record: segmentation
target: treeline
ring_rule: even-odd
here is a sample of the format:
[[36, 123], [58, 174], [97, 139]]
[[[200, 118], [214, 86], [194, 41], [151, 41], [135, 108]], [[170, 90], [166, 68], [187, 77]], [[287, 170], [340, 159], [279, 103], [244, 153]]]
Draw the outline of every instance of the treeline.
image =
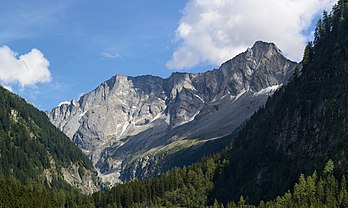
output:
[[316, 171], [310, 176], [305, 177], [301, 174], [298, 181], [294, 186], [293, 192], [289, 191], [282, 196], [278, 197], [274, 200], [270, 202], [266, 203], [261, 202], [259, 206], [260, 207], [314, 207], [318, 208], [323, 207], [348, 207], [348, 194], [346, 177], [344, 174], [341, 178], [341, 180], [337, 180], [333, 174], [334, 172], [334, 165], [332, 160], [329, 160], [326, 165], [321, 177], [318, 176]]
[[[346, 176], [344, 174], [341, 179], [342, 180], [337, 180], [333, 173], [334, 165], [332, 160], [329, 160], [326, 164], [325, 168], [321, 177], [318, 176], [316, 171], [312, 175], [305, 177], [302, 173], [300, 176], [297, 183], [294, 186], [293, 191], [288, 190], [284, 195], [276, 197], [277, 198], [273, 200], [268, 202], [261, 201], [257, 207], [262, 208], [282, 208], [289, 207], [287, 208], [301, 207], [305, 208], [309, 207], [322, 208], [331, 207], [329, 208], [341, 207], [343, 208], [348, 207], [348, 193]], [[214, 202], [213, 207], [222, 208], [224, 207], [229, 208], [248, 207], [253, 208], [257, 206], [247, 204], [242, 195], [238, 203], [230, 202], [225, 206], [217, 201]]]
[[123, 184], [119, 184], [114, 187], [108, 192], [100, 192], [93, 194], [96, 207], [154, 207], [158, 206], [171, 207], [198, 207], [205, 206], [210, 201], [209, 194], [213, 187], [213, 178], [216, 172], [225, 165], [228, 161], [219, 159], [221, 155], [214, 155], [216, 156], [203, 159], [202, 162], [197, 163], [187, 168], [175, 168], [153, 179], [145, 180], [136, 180]]
[[[9, 179], [0, 178], [0, 207], [76, 207], [110, 207], [119, 208], [142, 207], [192, 207], [235, 208], [257, 207], [254, 205], [250, 205], [242, 195], [237, 203], [233, 201], [224, 204], [215, 199], [209, 199], [209, 192], [213, 185], [213, 178], [214, 172], [219, 170], [219, 166], [223, 166], [224, 161], [219, 161], [220, 165], [216, 166], [216, 158], [207, 158], [206, 162], [187, 168], [180, 169], [176, 168], [160, 177], [155, 179], [140, 181], [134, 181], [116, 186], [109, 192], [100, 192], [96, 193], [92, 196], [84, 195], [76, 190], [66, 190], [54, 188], [49, 188], [43, 184], [28, 182], [27, 185], [22, 185], [19, 181], [12, 177]], [[315, 171], [312, 175], [306, 177], [301, 173], [297, 182], [292, 189], [292, 191], [288, 190], [285, 194], [267, 202], [262, 201], [256, 206], [262, 208], [285, 207], [293, 208], [294, 207], [348, 207], [348, 193], [346, 176], [344, 174], [339, 181], [334, 174], [334, 164], [330, 159], [326, 164], [323, 172], [320, 177]], [[210, 167], [203, 167], [208, 164]]]
[[31, 181], [28, 181], [26, 185], [24, 185], [19, 181], [13, 177], [6, 179], [2, 176], [0, 176], [0, 207], [13, 208], [29, 207], [36, 208], [53, 208], [66, 207], [72, 208], [79, 207], [90, 208], [95, 207], [94, 204], [93, 199], [89, 196], [81, 194], [79, 191], [70, 189], [64, 189], [48, 187], [47, 184], [39, 183]]
[[321, 68], [341, 62], [345, 62], [348, 57], [348, 47], [347, 49], [348, 41], [348, 0], [339, 0], [336, 5], [333, 6], [331, 13], [324, 11], [322, 17], [318, 21], [315, 29], [314, 38], [314, 42], [309, 42], [305, 49], [303, 60], [302, 62], [305, 68]]
[[346, 176], [344, 174], [339, 181], [334, 175], [334, 164], [332, 160], [328, 161], [320, 177], [315, 170], [312, 175], [305, 177], [302, 173], [292, 190], [288, 190], [284, 195], [276, 197], [275, 199], [267, 202], [262, 201], [256, 206], [248, 203], [246, 199], [241, 195], [238, 202], [232, 201], [225, 204], [221, 203], [216, 199], [209, 198], [209, 193], [212, 189], [214, 172], [219, 170], [227, 161], [221, 161], [216, 158], [209, 158], [203, 162], [188, 168], [180, 169], [176, 168], [155, 179], [140, 181], [134, 181], [123, 184], [119, 184], [110, 191], [105, 193], [99, 192], [93, 195], [94, 202], [96, 207], [113, 207], [117, 208], [130, 207], [198, 207], [229, 208], [248, 207], [252, 208], [257, 207], [262, 208], [285, 207], [293, 208], [294, 207], [314, 207], [318, 208], [323, 207], [348, 207], [348, 193]]

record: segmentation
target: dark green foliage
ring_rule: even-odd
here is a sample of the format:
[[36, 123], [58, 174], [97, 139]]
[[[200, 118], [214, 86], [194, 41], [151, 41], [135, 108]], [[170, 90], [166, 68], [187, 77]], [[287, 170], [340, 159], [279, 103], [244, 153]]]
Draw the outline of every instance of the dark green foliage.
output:
[[293, 76], [293, 80], [295, 80], [299, 78], [300, 74], [300, 70], [298, 66], [296, 66], [294, 72]]
[[348, 52], [348, 47], [347, 49], [348, 41], [348, 35], [347, 37], [348, 29], [348, 5], [346, 0], [341, 0], [333, 7], [333, 11], [329, 15], [325, 10], [323, 13], [323, 18], [318, 21], [316, 29], [315, 36], [313, 52], [315, 56], [315, 60], [313, 60], [314, 66], [318, 68], [320, 67], [324, 67], [327, 65], [332, 65], [342, 61], [347, 60]]
[[[206, 197], [206, 191], [211, 189], [212, 179], [208, 175], [214, 172], [214, 164], [217, 158], [209, 158], [204, 160], [199, 164], [211, 165], [212, 169], [202, 173], [201, 170], [205, 168], [199, 165], [193, 166], [187, 169], [175, 169], [156, 179], [140, 181], [135, 181], [114, 187], [110, 192], [106, 193], [97, 192], [93, 196], [96, 207], [206, 207], [221, 208], [225, 207], [230, 208], [255, 208], [255, 206], [249, 204], [242, 194], [239, 198], [238, 202], [232, 201], [222, 205], [216, 198], [209, 203]], [[322, 175], [320, 178], [315, 171], [312, 175], [306, 177], [301, 174], [291, 191], [287, 190], [285, 194], [267, 202], [261, 201], [258, 206], [259, 208], [288, 207], [290, 208], [295, 207], [314, 207], [318, 208], [323, 207], [348, 207], [348, 197], [347, 182], [344, 174], [339, 182], [334, 175], [334, 170], [333, 161], [329, 160], [326, 164]], [[215, 167], [215, 171], [218, 171], [219, 167]]]
[[[316, 171], [310, 176], [305, 177], [302, 173], [294, 187], [293, 191], [288, 190], [284, 195], [276, 197], [275, 199], [266, 203], [263, 201], [260, 202], [258, 208], [267, 208], [290, 207], [288, 208], [297, 207], [304, 207], [302, 208], [312, 207], [319, 208], [324, 207], [328, 207], [332, 208], [337, 207], [347, 207], [347, 199], [348, 197], [347, 182], [344, 175], [340, 181], [334, 177], [333, 172], [328, 172], [324, 173], [322, 177], [318, 177]], [[237, 205], [233, 202], [229, 202], [226, 207], [256, 207], [252, 205], [247, 205], [241, 195], [241, 198]]]
[[226, 165], [227, 161], [219, 160], [219, 155], [203, 159], [202, 161], [187, 168], [175, 168], [172, 170], [153, 179], [137, 181], [137, 180], [129, 182], [125, 184], [120, 184], [115, 186], [107, 193], [98, 192], [93, 195], [94, 200], [97, 207], [107, 207], [108, 205], [112, 205], [116, 207], [144, 207], [149, 206], [180, 207], [199, 207], [203, 206], [209, 202], [208, 193], [213, 189], [213, 178], [216, 172]]
[[[90, 196], [83, 195], [71, 187], [68, 183], [64, 181], [61, 175], [60, 168], [64, 167], [66, 168], [73, 164], [79, 164], [79, 174], [84, 175], [84, 168], [91, 170], [92, 166], [87, 157], [61, 132], [52, 125], [45, 114], [34, 107], [18, 96], [0, 87], [0, 207], [94, 207], [93, 200]], [[50, 176], [47, 177], [48, 172]]]
[[[92, 165], [86, 156], [61, 132], [52, 125], [45, 114], [26, 102], [25, 100], [1, 87], [0, 88], [0, 173], [6, 178], [13, 177], [17, 179], [23, 184], [30, 180], [42, 183], [45, 178], [43, 174], [44, 169], [49, 170], [57, 173], [57, 181], [61, 178], [59, 175], [60, 167], [67, 167], [73, 163], [77, 163], [89, 169], [92, 169]], [[55, 183], [58, 185], [62, 185], [65, 183]]]
[[61, 189], [52, 188], [48, 188], [44, 185], [40, 183], [34, 183], [30, 182], [26, 185], [22, 185], [19, 181], [12, 177], [6, 180], [1, 176], [0, 183], [0, 207], [12, 208], [25, 207], [40, 208], [71, 207], [82, 207], [86, 208], [90, 207], [94, 207], [93, 201], [91, 197], [81, 194], [77, 191], [68, 191]]
[[304, 52], [303, 58], [302, 60], [302, 64], [306, 67], [310, 62], [311, 64], [311, 62], [313, 58], [313, 46], [312, 42], [309, 42], [306, 46]]

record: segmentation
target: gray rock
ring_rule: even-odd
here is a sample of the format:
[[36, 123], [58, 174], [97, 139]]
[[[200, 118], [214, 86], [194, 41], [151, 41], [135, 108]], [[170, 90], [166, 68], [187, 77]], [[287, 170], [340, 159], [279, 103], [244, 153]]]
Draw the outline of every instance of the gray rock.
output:
[[272, 43], [259, 42], [245, 52], [226, 62], [218, 69], [202, 73], [175, 73], [166, 79], [149, 75], [136, 77], [130, 77], [119, 75], [113, 77], [92, 91], [84, 95], [78, 100], [73, 100], [68, 104], [63, 104], [53, 109], [49, 114], [52, 123], [64, 132], [82, 149], [89, 155], [102, 179], [111, 183], [119, 182], [122, 170], [130, 164], [136, 164], [137, 169], [146, 168], [154, 164], [156, 160], [150, 160], [161, 153], [169, 154], [192, 145], [229, 135], [256, 111], [260, 106], [264, 105], [269, 95], [289, 80], [297, 64], [285, 58], [277, 47]]

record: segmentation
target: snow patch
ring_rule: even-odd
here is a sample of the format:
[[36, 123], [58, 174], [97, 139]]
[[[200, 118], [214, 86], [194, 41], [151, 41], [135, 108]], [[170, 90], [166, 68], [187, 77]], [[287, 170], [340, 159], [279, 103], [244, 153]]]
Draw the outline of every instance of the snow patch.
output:
[[125, 143], [126, 142], [122, 142], [118, 147], [120, 147], [124, 145]]
[[165, 120], [165, 121], [169, 126], [170, 124], [170, 115], [168, 111], [167, 116]]
[[237, 97], [236, 95], [235, 100], [239, 99], [241, 96], [247, 92], [244, 88], [238, 95], [237, 93]]
[[197, 112], [190, 118], [188, 120], [181, 123], [175, 126], [175, 127], [180, 126], [193, 121], [195, 118], [200, 112], [199, 110], [198, 112]]
[[282, 86], [282, 84], [280, 85], [274, 85], [263, 89], [255, 93], [254, 92], [254, 96], [262, 95], [266, 95], [272, 93], [278, 89]]
[[128, 122], [125, 122], [123, 126], [122, 131], [120, 135], [120, 138], [126, 130], [129, 124]]
[[230, 94], [230, 92], [226, 93], [228, 94], [223, 95], [220, 99], [224, 99], [226, 96]]
[[77, 100], [73, 100], [72, 103], [73, 106], [77, 107]]
[[116, 126], [116, 130], [115, 134], [117, 135], [118, 134], [118, 130], [121, 126], [121, 124], [117, 124]]
[[151, 123], [159, 118], [164, 114], [160, 113], [156, 115], [150, 122]]
[[88, 111], [85, 111], [79, 115], [80, 118], [84, 116], [87, 112]]
[[200, 112], [201, 111], [196, 112], [188, 121], [189, 122], [193, 121], [195, 118]]
[[205, 103], [205, 101], [199, 96], [195, 94], [193, 95], [198, 98], [198, 99], [202, 101], [202, 103]]

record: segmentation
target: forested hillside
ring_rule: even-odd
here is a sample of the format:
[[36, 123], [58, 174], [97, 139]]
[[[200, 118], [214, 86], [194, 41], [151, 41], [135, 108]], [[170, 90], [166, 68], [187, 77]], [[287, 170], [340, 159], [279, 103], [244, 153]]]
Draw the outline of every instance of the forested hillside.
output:
[[83, 167], [91, 169], [92, 167], [90, 162], [86, 156], [61, 132], [51, 125], [46, 115], [38, 110], [21, 98], [1, 87], [0, 90], [0, 143], [0, 172], [6, 177], [13, 176], [23, 182], [29, 179], [36, 180], [41, 180], [44, 178], [43, 171], [52, 168], [68, 167], [72, 163], [80, 163]]
[[305, 50], [303, 60], [303, 68], [301, 74], [294, 74], [294, 80], [274, 94], [268, 101], [264, 108], [260, 109], [249, 121], [239, 137], [228, 157], [230, 163], [216, 178], [215, 183], [214, 196], [224, 202], [238, 198], [242, 193], [250, 202], [257, 202], [263, 199], [269, 200], [284, 192], [292, 186], [300, 173], [311, 174], [314, 170], [321, 171], [328, 159], [332, 158], [337, 166], [335, 174], [339, 177], [348, 170], [348, 158], [346, 154], [348, 147], [348, 112], [347, 108], [348, 100], [348, 2], [344, 0], [339, 2], [334, 7], [331, 14], [324, 12], [322, 18], [318, 22], [316, 29], [314, 42], [308, 44]]
[[[50, 206], [52, 197], [58, 197], [57, 202], [62, 205], [71, 197], [81, 196], [78, 191], [74, 191], [74, 188], [80, 187], [85, 193], [96, 189], [95, 176], [91, 163], [78, 147], [75, 146], [66, 136], [50, 123], [46, 115], [18, 96], [1, 87], [0, 88], [0, 207], [25, 207], [27, 203], [31, 203], [32, 207], [36, 206], [40, 207], [40, 203], [45, 207]], [[81, 180], [91, 181], [90, 186], [84, 187], [84, 183], [77, 180], [71, 180], [66, 176], [70, 174], [77, 174]], [[52, 207], [57, 207], [57, 203], [53, 203], [53, 198]]]
[[[128, 182], [128, 183], [114, 187], [110, 192], [104, 193], [97, 193], [93, 195], [96, 207], [212, 207], [221, 208], [225, 207], [229, 208], [240, 207], [257, 207], [254, 205], [250, 205], [242, 194], [237, 201], [230, 201], [226, 203], [221, 203], [216, 199], [207, 197], [214, 185], [212, 177], [216, 171], [220, 171], [227, 161], [219, 161], [216, 157], [203, 159], [203, 162], [199, 163], [188, 168], [179, 169], [175, 169], [157, 178], [149, 180]], [[334, 171], [335, 167], [333, 161], [329, 160], [326, 164], [324, 170], [320, 173], [320, 177], [316, 171], [306, 177], [301, 173], [296, 184], [284, 194], [270, 201], [261, 201], [257, 204], [259, 208], [270, 207], [347, 207], [348, 205], [348, 194], [346, 177], [343, 175], [339, 181], [335, 176]]]

